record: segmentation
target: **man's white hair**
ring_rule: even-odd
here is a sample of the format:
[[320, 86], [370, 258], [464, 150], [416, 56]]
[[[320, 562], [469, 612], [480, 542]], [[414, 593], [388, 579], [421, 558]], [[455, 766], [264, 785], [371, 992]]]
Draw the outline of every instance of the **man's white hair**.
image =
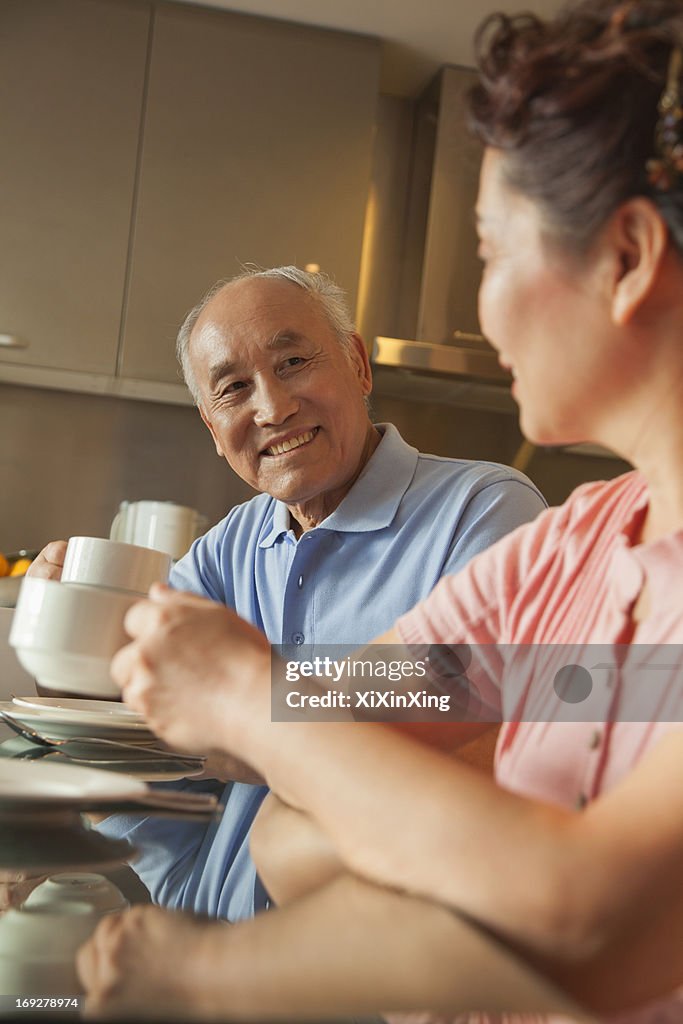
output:
[[322, 312], [345, 351], [351, 352], [350, 336], [357, 330], [348, 305], [346, 292], [323, 272], [310, 272], [294, 266], [283, 266], [269, 269], [249, 268], [232, 278], [221, 280], [212, 286], [197, 305], [193, 307], [187, 315], [177, 335], [176, 352], [186, 385], [190, 391], [196, 405], [200, 405], [200, 394], [190, 361], [190, 341], [195, 325], [209, 302], [226, 286], [247, 279], [281, 280], [290, 282], [316, 298]]

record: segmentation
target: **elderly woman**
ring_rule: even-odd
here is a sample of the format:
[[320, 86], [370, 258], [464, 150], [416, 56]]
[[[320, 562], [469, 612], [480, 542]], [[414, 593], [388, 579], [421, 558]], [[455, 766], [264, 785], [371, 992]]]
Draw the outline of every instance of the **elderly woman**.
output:
[[[537, 444], [601, 443], [631, 461], [636, 470], [616, 480], [583, 486], [560, 508], [549, 510], [445, 580], [382, 641], [407, 644], [604, 645], [668, 645], [676, 669], [683, 640], [683, 93], [683, 9], [679, 0], [588, 0], [545, 24], [531, 16], [489, 21], [479, 38], [481, 79], [471, 98], [472, 124], [486, 146], [477, 209], [484, 274], [480, 294], [481, 327], [511, 371], [525, 435]], [[172, 745], [229, 750], [255, 766], [291, 811], [280, 811], [323, 840], [331, 872], [337, 863], [372, 889], [384, 886], [465, 914], [542, 968], [599, 1013], [642, 1024], [670, 1024], [683, 1018], [683, 810], [682, 672], [672, 670], [647, 721], [622, 714], [619, 672], [603, 724], [559, 721], [552, 707], [538, 723], [519, 691], [510, 717], [510, 681], [503, 671], [497, 699], [506, 720], [498, 739], [495, 782], [466, 768], [438, 748], [460, 743], [473, 730], [457, 723], [413, 737], [400, 728], [370, 723], [270, 723], [270, 652], [262, 637], [226, 610], [161, 590], [129, 613], [132, 643], [119, 654], [114, 671], [126, 697]], [[80, 962], [96, 1006], [124, 982], [115, 966], [136, 942], [124, 918], [98, 935]], [[375, 1008], [417, 1006], [398, 967], [393, 990], [379, 964]], [[367, 953], [347, 954], [346, 961], [329, 963], [328, 974], [343, 973], [348, 987], [367, 982]], [[246, 926], [254, 944], [302, 901]], [[383, 922], [388, 949], [409, 920], [399, 916]], [[437, 977], [431, 977], [433, 998], [423, 992], [424, 1005], [444, 1008]], [[372, 941], [381, 950], [381, 927], [375, 922]], [[281, 1006], [293, 998], [291, 975]]]

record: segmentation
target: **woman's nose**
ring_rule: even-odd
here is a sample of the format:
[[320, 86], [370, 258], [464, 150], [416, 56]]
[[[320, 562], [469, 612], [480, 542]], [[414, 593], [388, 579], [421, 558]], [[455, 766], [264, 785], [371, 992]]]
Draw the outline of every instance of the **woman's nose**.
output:
[[260, 380], [254, 397], [255, 404], [254, 421], [258, 426], [284, 423], [299, 407], [299, 402], [286, 383], [276, 379]]

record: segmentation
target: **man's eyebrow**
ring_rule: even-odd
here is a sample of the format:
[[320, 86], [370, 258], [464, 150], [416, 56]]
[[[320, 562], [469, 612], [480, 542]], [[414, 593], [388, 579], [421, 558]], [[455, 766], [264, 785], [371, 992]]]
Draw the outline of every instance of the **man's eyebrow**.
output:
[[295, 330], [286, 328], [277, 331], [273, 337], [266, 343], [266, 348], [271, 351], [279, 348], [283, 348], [293, 344], [304, 342], [308, 340], [306, 336]]

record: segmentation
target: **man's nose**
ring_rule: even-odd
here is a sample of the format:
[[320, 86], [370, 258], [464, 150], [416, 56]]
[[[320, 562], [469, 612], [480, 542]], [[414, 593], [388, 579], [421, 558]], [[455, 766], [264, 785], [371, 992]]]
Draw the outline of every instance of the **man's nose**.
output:
[[258, 426], [282, 423], [298, 410], [299, 404], [298, 400], [291, 390], [288, 384], [276, 378], [260, 379], [254, 397], [255, 404], [254, 421]]

